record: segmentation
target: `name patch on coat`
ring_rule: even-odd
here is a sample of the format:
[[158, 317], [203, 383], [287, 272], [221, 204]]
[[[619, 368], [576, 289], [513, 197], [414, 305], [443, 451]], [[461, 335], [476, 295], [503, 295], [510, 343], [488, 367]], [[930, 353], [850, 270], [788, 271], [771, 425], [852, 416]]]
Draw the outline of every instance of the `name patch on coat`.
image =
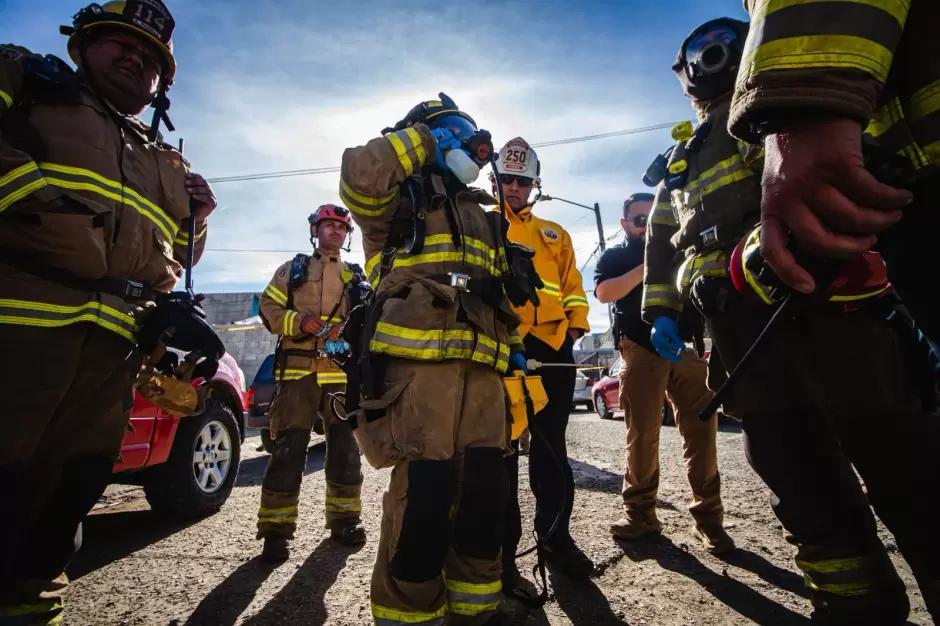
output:
[[542, 231], [545, 237], [552, 241], [555, 241], [559, 239], [558, 232], [553, 229], [547, 228]]

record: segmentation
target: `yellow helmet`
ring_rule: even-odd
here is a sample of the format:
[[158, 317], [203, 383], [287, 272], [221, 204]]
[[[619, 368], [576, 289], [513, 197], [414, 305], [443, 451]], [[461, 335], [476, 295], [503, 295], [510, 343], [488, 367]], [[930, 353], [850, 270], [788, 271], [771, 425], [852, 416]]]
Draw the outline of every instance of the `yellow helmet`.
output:
[[166, 86], [172, 84], [176, 71], [176, 63], [173, 54], [172, 35], [176, 24], [162, 0], [115, 0], [100, 4], [90, 4], [75, 15], [72, 27], [62, 26], [59, 31], [69, 36], [68, 45], [69, 55], [76, 64], [80, 64], [80, 45], [83, 36], [96, 27], [103, 26], [123, 29], [143, 37], [156, 46], [164, 58], [166, 65], [162, 78]]

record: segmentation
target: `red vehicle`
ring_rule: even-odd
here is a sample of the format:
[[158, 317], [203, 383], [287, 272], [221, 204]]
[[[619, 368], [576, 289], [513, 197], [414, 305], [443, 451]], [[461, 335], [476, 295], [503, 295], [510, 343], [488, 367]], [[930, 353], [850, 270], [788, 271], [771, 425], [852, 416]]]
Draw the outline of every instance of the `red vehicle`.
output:
[[181, 418], [166, 413], [149, 402], [135, 391], [129, 429], [123, 441], [120, 460], [114, 465], [112, 483], [141, 485], [153, 511], [177, 517], [194, 518], [206, 516], [217, 512], [230, 494], [238, 471], [241, 444], [244, 439], [248, 397], [243, 372], [232, 357], [226, 353], [220, 361], [218, 370], [210, 384], [210, 392], [205, 411], [199, 415]]

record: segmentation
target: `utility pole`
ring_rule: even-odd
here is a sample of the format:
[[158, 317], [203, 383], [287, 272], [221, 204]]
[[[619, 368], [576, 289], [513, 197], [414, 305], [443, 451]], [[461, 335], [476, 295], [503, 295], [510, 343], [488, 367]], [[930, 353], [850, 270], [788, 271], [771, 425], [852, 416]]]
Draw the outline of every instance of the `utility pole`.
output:
[[[598, 256], [606, 250], [606, 245], [599, 203], [594, 203], [593, 207], [575, 202], [559, 197], [542, 194], [537, 201], [551, 201], [555, 200], [586, 209], [594, 212], [599, 240], [596, 252]], [[613, 325], [613, 308], [612, 304], [608, 304], [608, 315], [610, 324]]]

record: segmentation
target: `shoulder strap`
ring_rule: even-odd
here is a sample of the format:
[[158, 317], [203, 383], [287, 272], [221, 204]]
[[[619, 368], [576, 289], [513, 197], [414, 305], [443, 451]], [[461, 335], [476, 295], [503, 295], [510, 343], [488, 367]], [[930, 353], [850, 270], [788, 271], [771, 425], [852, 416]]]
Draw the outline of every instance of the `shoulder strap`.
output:
[[288, 278], [286, 308], [291, 310], [293, 302], [293, 291], [307, 281], [308, 275], [308, 268], [310, 256], [302, 253], [298, 253], [291, 262]]

